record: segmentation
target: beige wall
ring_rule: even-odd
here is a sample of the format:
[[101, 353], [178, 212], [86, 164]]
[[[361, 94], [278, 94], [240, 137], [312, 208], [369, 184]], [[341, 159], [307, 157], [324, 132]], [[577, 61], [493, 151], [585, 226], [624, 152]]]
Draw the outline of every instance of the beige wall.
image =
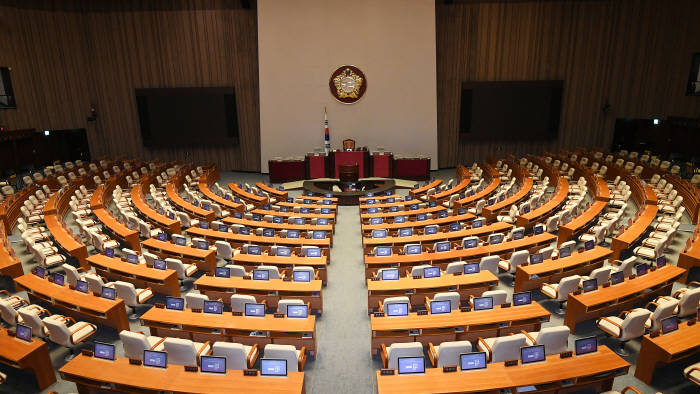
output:
[[[374, 149], [380, 145], [397, 154], [422, 154], [430, 156], [433, 169], [437, 168], [437, 139], [435, 5], [434, 0], [258, 0], [258, 26], [261, 144], [261, 171], [268, 172], [268, 160], [276, 156], [299, 156], [323, 145], [323, 108], [327, 105], [332, 147], [338, 148], [344, 138], [353, 137], [359, 145]], [[359, 102], [349, 105], [338, 103], [331, 95], [328, 85], [329, 76], [339, 65], [354, 64], [366, 74], [368, 86], [365, 95]]]

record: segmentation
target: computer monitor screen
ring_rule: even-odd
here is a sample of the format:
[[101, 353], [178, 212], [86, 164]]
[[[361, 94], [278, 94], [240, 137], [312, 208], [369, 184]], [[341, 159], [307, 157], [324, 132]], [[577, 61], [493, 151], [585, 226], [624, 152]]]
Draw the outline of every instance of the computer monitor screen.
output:
[[426, 214], [418, 214], [416, 220], [419, 221], [426, 221], [428, 218]]
[[434, 226], [430, 225], [432, 226], [426, 226], [424, 231], [425, 235], [437, 234], [439, 229], [438, 226]]
[[530, 208], [529, 204], [525, 205], [524, 205], [522, 209], [522, 214], [526, 214], [530, 212]]
[[310, 248], [306, 250], [306, 256], [309, 257], [321, 257], [321, 249], [319, 248]]
[[198, 224], [200, 224], [200, 228], [203, 229], [209, 229], [210, 227], [210, 226], [209, 222], [203, 221]]
[[467, 213], [467, 209], [465, 208], [458, 208], [457, 213], [459, 215], [465, 215]]
[[55, 284], [57, 285], [64, 286], [65, 284], [65, 277], [63, 274], [59, 273], [54, 273], [53, 278]]
[[444, 218], [448, 216], [448, 212], [446, 210], [442, 210], [438, 212], [438, 218]]
[[386, 199], [386, 203], [395, 203], [395, 199], [394, 197], [390, 197]]
[[479, 263], [467, 263], [466, 265], [465, 263], [463, 270], [464, 274], [475, 274], [480, 272], [480, 267]]
[[373, 230], [372, 235], [373, 238], [386, 238], [387, 236], [387, 230], [383, 229], [381, 230]]
[[242, 235], [250, 235], [250, 229], [247, 227], [240, 227], [238, 232]]
[[303, 203], [306, 204], [312, 204], [313, 202], [313, 200], [311, 199], [305, 198], [304, 200], [303, 198]]
[[533, 231], [534, 235], [538, 235], [543, 233], [544, 231], [544, 227], [542, 226], [535, 226]]
[[458, 222], [454, 222], [456, 223], [450, 223], [449, 228], [450, 231], [460, 231], [461, 229], [461, 224]]
[[203, 313], [218, 314], [222, 314], [223, 312], [223, 304], [221, 301], [217, 301], [207, 300], [208, 301], [204, 301], [203, 309]]
[[17, 324], [16, 329], [16, 337], [27, 342], [31, 342], [32, 340], [32, 332], [31, 327], [21, 324]]
[[370, 214], [375, 214], [379, 212], [379, 209], [376, 207], [372, 207], [368, 208], [367, 212]]
[[168, 218], [172, 220], [176, 219], [175, 218], [175, 214], [173, 212], [169, 212], [168, 214]]
[[165, 270], [167, 266], [166, 262], [164, 260], [160, 259], [155, 259], [154, 262], [154, 268], [161, 270]]
[[[262, 207], [263, 210], [270, 210], [271, 208], [270, 204], [263, 204]], [[261, 194], [259, 193], [258, 195], [260, 196]]]
[[175, 244], [179, 246], [185, 246], [186, 244], [186, 239], [183, 237], [176, 237], [175, 240]]
[[430, 310], [431, 314], [439, 314], [450, 313], [451, 311], [451, 301], [449, 300], [446, 300], [442, 301], [431, 301], [430, 306]]
[[226, 357], [216, 356], [200, 356], [201, 370], [202, 373], [207, 373], [226, 374]]
[[565, 258], [570, 256], [571, 255], [571, 251], [570, 247], [564, 247], [559, 249], [559, 258]]
[[313, 231], [312, 236], [313, 239], [325, 239], [326, 236], [325, 231], [318, 230], [314, 230], [316, 231]]
[[376, 255], [379, 256], [385, 257], [386, 256], [391, 256], [391, 251], [392, 253], [391, 247], [385, 246], [381, 246], [376, 248]]
[[468, 239], [465, 239], [463, 242], [463, 247], [466, 249], [474, 248], [478, 246], [478, 238], [472, 238]]
[[287, 312], [286, 310], [287, 317], [292, 318], [307, 318], [308, 316], [308, 305], [287, 305]]
[[531, 293], [528, 291], [525, 292], [513, 293], [513, 306], [518, 306], [531, 304], [532, 301], [531, 297]]
[[396, 216], [393, 222], [396, 223], [405, 223], [406, 221], [406, 216]]
[[513, 233], [513, 240], [519, 240], [523, 238], [524, 236], [524, 231], [517, 231]]
[[584, 243], [584, 249], [586, 250], [590, 250], [594, 248], [595, 244], [593, 240], [589, 240]]
[[167, 298], [166, 296], [166, 309], [181, 311], [185, 310], [184, 309], [184, 298], [178, 297], [172, 297], [168, 296]]
[[199, 206], [199, 202], [195, 200], [194, 199], [193, 204], [196, 208], [197, 207]]
[[277, 377], [282, 376], [287, 376], [287, 359], [266, 359], [262, 358], [260, 362], [260, 376], [275, 376]]
[[440, 267], [426, 267], [424, 270], [424, 278], [435, 278], [440, 276]]
[[661, 330], [662, 334], [667, 334], [674, 331], [678, 330], [679, 322], [679, 320], [677, 316], [671, 316], [661, 320]]
[[283, 222], [283, 218], [280, 216], [274, 216], [272, 222], [278, 224], [284, 223]]
[[428, 207], [431, 208], [437, 206], [437, 202], [435, 201], [429, 201], [428, 203]]
[[243, 213], [241, 212], [234, 212], [233, 216], [235, 217], [233, 218], [242, 219], [243, 217]]
[[503, 234], [493, 234], [487, 239], [489, 239], [489, 243], [490, 245], [497, 244], [501, 243], [503, 240]]
[[330, 208], [321, 208], [321, 214], [327, 215], [331, 214], [331, 212]]
[[535, 253], [530, 255], [530, 264], [538, 264], [543, 262], [543, 253]]
[[304, 214], [308, 214], [310, 212], [309, 208], [300, 208], [300, 213]]
[[251, 246], [248, 246], [248, 251], [247, 253], [251, 255], [260, 255], [262, 254], [262, 250], [260, 246], [253, 245], [249, 245]]
[[375, 225], [382, 224], [383, 220], [383, 218], [379, 218], [375, 217], [374, 218], [370, 218], [370, 225]]
[[228, 278], [230, 278], [230, 269], [226, 267], [216, 267], [215, 270], [215, 277]]
[[129, 253], [129, 254], [126, 255], [126, 259], [128, 263], [134, 264], [138, 264], [138, 255]]
[[[290, 208], [286, 206], [281, 206], [280, 208], [279, 206], [279, 211], [285, 213], [290, 211]], [[289, 199], [292, 200], [288, 202], [293, 202], [293, 199]]]
[[505, 194], [501, 194], [498, 199], [499, 203], [500, 202], [505, 200]]
[[287, 230], [286, 237], [289, 238], [299, 238], [300, 236], [300, 231], [298, 230]]
[[521, 358], [522, 364], [534, 363], [535, 362], [545, 361], [545, 349], [544, 345], [537, 345], [533, 346], [525, 346], [521, 347]]
[[449, 241], [443, 241], [445, 242], [440, 242], [436, 243], [435, 248], [437, 252], [446, 252], [450, 250], [450, 245], [451, 245]]
[[45, 278], [45, 270], [43, 267], [37, 266], [34, 271], [34, 274], [42, 279]]
[[167, 353], [163, 351], [144, 350], [144, 354], [143, 359], [144, 366], [162, 368], [167, 368]]
[[332, 198], [333, 196], [333, 194], [331, 193], [324, 193], [324, 197], [328, 198]]
[[325, 199], [323, 200], [322, 201], [322, 205], [332, 205], [332, 201], [330, 200]]
[[262, 236], [267, 237], [274, 237], [275, 233], [274, 229], [265, 228], [262, 232]]
[[198, 249], [203, 250], [207, 250], [209, 249], [209, 245], [207, 241], [203, 241], [201, 240], [197, 242], [197, 245]]
[[485, 352], [474, 352], [470, 353], [464, 353], [460, 354], [460, 369], [463, 371], [485, 369], [487, 364]]
[[104, 252], [105, 256], [110, 257], [108, 258], [113, 258], [114, 256], [114, 249], [112, 248], [105, 248]]
[[88, 293], [89, 287], [87, 282], [83, 280], [77, 280], [76, 283], [76, 289], [81, 292], [84, 293]]
[[585, 280], [582, 284], [584, 293], [596, 290], [598, 286], [597, 279], [595, 278], [591, 278], [593, 279]]
[[410, 210], [415, 210], [419, 209], [419, 205], [414, 203], [415, 204], [410, 204], [409, 207]]
[[594, 336], [588, 337], [575, 340], [575, 353], [577, 356], [590, 353], [593, 353], [597, 351], [597, 344], [598, 346], [597, 338]]
[[408, 237], [413, 235], [413, 228], [402, 228], [400, 229], [399, 230], [399, 236], [402, 237]]
[[114, 345], [98, 342], [94, 342], [94, 357], [101, 359], [109, 360], [113, 361], [115, 358], [115, 349]]
[[[202, 205], [202, 209], [206, 210], [207, 211], [211, 210], [211, 208], [210, 204], [206, 203], [203, 203]], [[207, 224], [208, 226], [208, 223]]]
[[399, 357], [398, 362], [398, 375], [409, 374], [420, 374], [425, 373], [425, 360], [422, 356], [420, 357]]
[[648, 269], [648, 267], [646, 264], [642, 263], [643, 264], [640, 264], [635, 267], [637, 276], [641, 276], [646, 274]]
[[494, 204], [496, 200], [495, 198], [490, 198], [487, 203], [488, 206], [490, 206]]
[[391, 303], [386, 306], [387, 317], [388, 316], [407, 316], [408, 314], [408, 303]]
[[245, 316], [254, 317], [264, 317], [265, 313], [265, 306], [264, 304], [252, 303], [246, 303], [245, 306]]
[[163, 241], [163, 242], [167, 241], [167, 234], [162, 232], [161, 232], [157, 234], [157, 238], [159, 241]]
[[611, 284], [614, 285], [621, 283], [624, 281], [624, 272], [622, 271], [617, 271], [619, 272], [615, 272], [610, 275]]
[[329, 222], [327, 218], [318, 218], [317, 221], [317, 225], [328, 225]]
[[412, 255], [417, 254], [421, 254], [421, 245], [407, 245], [406, 248], [406, 254]]
[[293, 271], [293, 281], [296, 282], [310, 282], [311, 278], [311, 273], [308, 271]]
[[278, 255], [276, 256], [286, 257], [290, 257], [291, 255], [291, 249], [290, 247], [286, 247], [278, 246], [276, 254]]
[[255, 221], [262, 221], [262, 215], [258, 214], [252, 214], [252, 220]]
[[253, 272], [253, 280], [262, 280], [266, 281], [269, 280], [269, 272], [268, 270], [264, 270], [254, 269]]
[[396, 268], [393, 268], [389, 269], [383, 269], [381, 272], [381, 279], [384, 280], [399, 280], [399, 270]]
[[115, 300], [116, 296], [116, 291], [114, 288], [103, 286], [102, 289], [101, 294], [102, 298], [108, 299], [111, 300]]
[[657, 268], [661, 268], [665, 266], [667, 262], [666, 258], [665, 256], [661, 256], [657, 258], [656, 261]]
[[473, 300], [473, 306], [475, 311], [488, 310], [493, 309], [493, 297], [489, 296], [487, 297], [475, 297]]

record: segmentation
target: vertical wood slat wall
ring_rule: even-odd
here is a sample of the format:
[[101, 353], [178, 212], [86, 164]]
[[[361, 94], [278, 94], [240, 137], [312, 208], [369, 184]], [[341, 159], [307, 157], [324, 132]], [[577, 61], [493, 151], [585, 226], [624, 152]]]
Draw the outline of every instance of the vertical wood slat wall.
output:
[[[685, 96], [692, 54], [700, 51], [700, 24], [696, 22], [700, 11], [700, 1], [692, 0], [659, 1], [653, 0], [586, 0], [514, 1], [456, 0], [447, 4], [442, 0], [436, 0], [438, 144], [440, 167], [448, 167], [509, 153], [517, 155], [586, 146], [607, 147], [612, 144], [615, 118], [649, 118], [655, 115], [700, 117], [700, 97]], [[461, 86], [462, 81], [488, 81], [493, 80], [565, 80], [559, 136], [553, 141], [506, 141], [459, 143], [459, 129]], [[607, 115], [601, 110], [607, 99], [612, 110]]]
[[[258, 171], [260, 162], [258, 64], [257, 55], [257, 17], [255, 8], [243, 9], [239, 0], [129, 0], [125, 1], [57, 0], [16, 0], [0, 5], [0, 66], [12, 66], [12, 79], [17, 105], [17, 110], [0, 110], [0, 123], [8, 129], [34, 128], [52, 130], [86, 128], [93, 156], [121, 156], [215, 163], [224, 170]], [[182, 147], [167, 149], [146, 149], [141, 142], [134, 88], [205, 87], [210, 86], [234, 86], [238, 105], [239, 146]], [[86, 121], [91, 104], [98, 110], [97, 122]]]

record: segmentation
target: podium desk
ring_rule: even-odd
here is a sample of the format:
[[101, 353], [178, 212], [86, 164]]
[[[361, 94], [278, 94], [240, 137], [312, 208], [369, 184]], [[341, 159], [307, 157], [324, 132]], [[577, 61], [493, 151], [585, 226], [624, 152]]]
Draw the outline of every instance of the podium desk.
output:
[[562, 359], [557, 355], [548, 355], [545, 362], [507, 367], [502, 363], [488, 363], [486, 369], [474, 371], [445, 373], [441, 368], [427, 368], [425, 374], [413, 375], [394, 375], [382, 376], [380, 371], [376, 371], [377, 377], [378, 393], [382, 394], [399, 393], [403, 394], [418, 393], [481, 393], [498, 394], [500, 390], [509, 389], [516, 393], [515, 388], [526, 386], [536, 386], [537, 392], [560, 393], [567, 393], [589, 388], [596, 392], [611, 391], [615, 376], [627, 374], [630, 364], [606, 346], [600, 346], [596, 353]]
[[8, 331], [4, 328], [0, 328], [0, 363], [7, 365], [14, 368], [30, 371], [36, 378], [39, 390], [43, 391], [51, 385], [56, 382], [56, 378], [51, 360], [49, 356], [47, 344], [43, 341], [33, 337], [31, 342], [27, 342], [8, 335]]
[[272, 183], [282, 183], [303, 180], [305, 177], [305, 160], [269, 160], [268, 165], [270, 181]]
[[233, 264], [242, 265], [248, 270], [252, 270], [260, 265], [270, 265], [277, 266], [281, 273], [283, 272], [288, 276], [292, 275], [292, 271], [295, 266], [309, 266], [318, 272], [320, 278], [325, 286], [327, 283], [327, 266], [329, 263], [328, 256], [322, 254], [322, 256], [317, 258], [311, 257], [304, 257], [293, 255], [288, 257], [272, 256], [265, 253], [261, 255], [255, 255], [240, 253], [233, 256]]
[[400, 179], [407, 179], [420, 181], [430, 179], [430, 158], [400, 158], [394, 157], [393, 162], [393, 177]]
[[373, 152], [371, 156], [371, 164], [372, 170], [371, 172], [373, 177], [392, 178], [392, 164], [393, 156], [391, 152]]
[[654, 371], [658, 366], [678, 361], [693, 355], [700, 351], [700, 324], [696, 323], [690, 327], [687, 321], [680, 324], [678, 330], [652, 339], [649, 334], [643, 336], [640, 350], [635, 371], [635, 377], [639, 379], [648, 385], [651, 385]]
[[46, 279], [42, 279], [31, 273], [14, 279], [19, 288], [26, 291], [31, 302], [45, 305], [58, 310], [63, 314], [73, 317], [77, 320], [84, 320], [95, 324], [111, 327], [118, 331], [130, 329], [124, 301], [119, 298], [111, 300], [95, 296], [91, 293], [82, 293], [76, 290], [72, 290], [67, 286], [60, 286], [50, 282]]
[[341, 151], [337, 150], [330, 153], [332, 173], [334, 178], [340, 178], [339, 166], [344, 165], [358, 165], [359, 169], [359, 178], [367, 178], [369, 175], [369, 153], [367, 150], [351, 151]]
[[447, 341], [456, 341], [467, 340], [474, 343], [480, 337], [484, 338], [509, 335], [511, 333], [518, 333], [522, 330], [530, 331], [539, 331], [543, 322], [549, 321], [550, 313], [538, 303], [534, 302], [532, 304], [514, 307], [502, 308], [499, 304], [490, 310], [463, 312], [455, 310], [448, 314], [425, 315], [421, 316], [410, 312], [408, 316], [392, 317], [379, 317], [371, 316], [371, 340], [372, 354], [376, 356], [383, 343], [387, 346], [394, 343], [411, 342], [420, 342], [426, 347], [429, 341], [435, 344]]
[[603, 266], [605, 260], [609, 258], [613, 252], [607, 248], [597, 246], [588, 251], [574, 252], [570, 257], [555, 259], [548, 259], [539, 264], [520, 265], [516, 267], [516, 271], [514, 289], [515, 292], [540, 289], [543, 283], [557, 283], [564, 277], [575, 275], [586, 275], [595, 269]]
[[161, 270], [149, 267], [145, 264], [135, 264], [129, 263], [117, 257], [111, 258], [101, 254], [97, 254], [88, 257], [87, 261], [91, 266], [95, 268], [96, 273], [106, 278], [110, 281], [122, 281], [132, 283], [137, 288], [143, 288], [150, 287], [154, 293], [176, 297], [180, 297], [180, 289], [176, 271], [171, 269]]
[[573, 335], [578, 323], [610, 315], [616, 314], [621, 311], [630, 309], [657, 296], [670, 294], [674, 282], [684, 274], [685, 270], [676, 266], [668, 265], [662, 268], [650, 271], [645, 275], [632, 279], [626, 278], [623, 283], [605, 288], [601, 287], [594, 291], [577, 295], [569, 294], [564, 320], [564, 324], [569, 327]]
[[116, 358], [115, 361], [102, 360], [80, 354], [58, 370], [62, 378], [74, 382], [80, 393], [107, 392], [135, 392], [158, 393], [162, 392], [181, 393], [229, 393], [233, 390], [237, 393], [290, 393], [301, 394], [305, 392], [303, 372], [289, 372], [287, 377], [244, 376], [242, 370], [227, 370], [225, 374], [217, 374], [185, 371], [182, 365], [169, 365], [165, 368], [146, 367], [141, 365], [130, 365], [128, 358]]
[[470, 295], [479, 296], [485, 291], [489, 290], [498, 284], [498, 277], [489, 271], [480, 271], [480, 273], [464, 275], [449, 275], [443, 274], [438, 278], [425, 278], [415, 279], [411, 277], [401, 277], [397, 280], [384, 281], [367, 279], [368, 297], [368, 314], [378, 310], [378, 303], [388, 297], [408, 296], [412, 307], [425, 306], [425, 297], [433, 298], [436, 293], [454, 291], [460, 293], [460, 301], [467, 301]]
[[198, 249], [193, 247], [184, 246], [180, 246], [173, 243], [161, 241], [155, 238], [151, 238], [142, 242], [143, 247], [153, 253], [163, 258], [169, 257], [179, 259], [187, 263], [195, 263], [199, 270], [207, 272], [214, 272], [217, 263], [216, 258], [216, 251], [211, 249], [207, 250]]
[[311, 312], [321, 315], [323, 309], [322, 294], [322, 281], [313, 279], [309, 282], [303, 282], [285, 281], [281, 279], [271, 279], [267, 281], [255, 280], [246, 280], [240, 277], [225, 278], [210, 276], [202, 276], [194, 282], [194, 287], [211, 299], [221, 298], [224, 304], [230, 304], [230, 297], [235, 294], [254, 295], [259, 303], [265, 300], [268, 307], [277, 308], [279, 300], [294, 298], [310, 303]]
[[271, 314], [267, 314], [263, 317], [233, 316], [231, 312], [224, 312], [220, 315], [194, 312], [188, 308], [183, 311], [170, 310], [153, 307], [140, 317], [142, 325], [149, 327], [151, 335], [165, 337], [174, 337], [188, 339], [198, 342], [215, 341], [235, 342], [250, 345], [257, 344], [261, 350], [267, 344], [273, 343], [278, 344], [293, 345], [299, 349], [305, 346], [311, 356], [315, 357], [316, 351], [315, 326], [315, 316], [310, 314], [308, 318], [276, 318]]
[[328, 166], [329, 159], [326, 154], [307, 154], [305, 157], [305, 179], [327, 178], [329, 172], [329, 164]]

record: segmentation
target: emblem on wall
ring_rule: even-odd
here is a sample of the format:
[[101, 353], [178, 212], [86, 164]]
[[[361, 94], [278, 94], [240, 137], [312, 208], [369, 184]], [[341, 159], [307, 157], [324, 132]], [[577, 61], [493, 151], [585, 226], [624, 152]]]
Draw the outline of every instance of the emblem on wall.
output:
[[331, 93], [335, 99], [342, 103], [348, 104], [352, 104], [360, 100], [366, 91], [367, 85], [367, 81], [363, 72], [354, 66], [348, 65], [344, 65], [335, 70], [330, 77], [329, 85]]

